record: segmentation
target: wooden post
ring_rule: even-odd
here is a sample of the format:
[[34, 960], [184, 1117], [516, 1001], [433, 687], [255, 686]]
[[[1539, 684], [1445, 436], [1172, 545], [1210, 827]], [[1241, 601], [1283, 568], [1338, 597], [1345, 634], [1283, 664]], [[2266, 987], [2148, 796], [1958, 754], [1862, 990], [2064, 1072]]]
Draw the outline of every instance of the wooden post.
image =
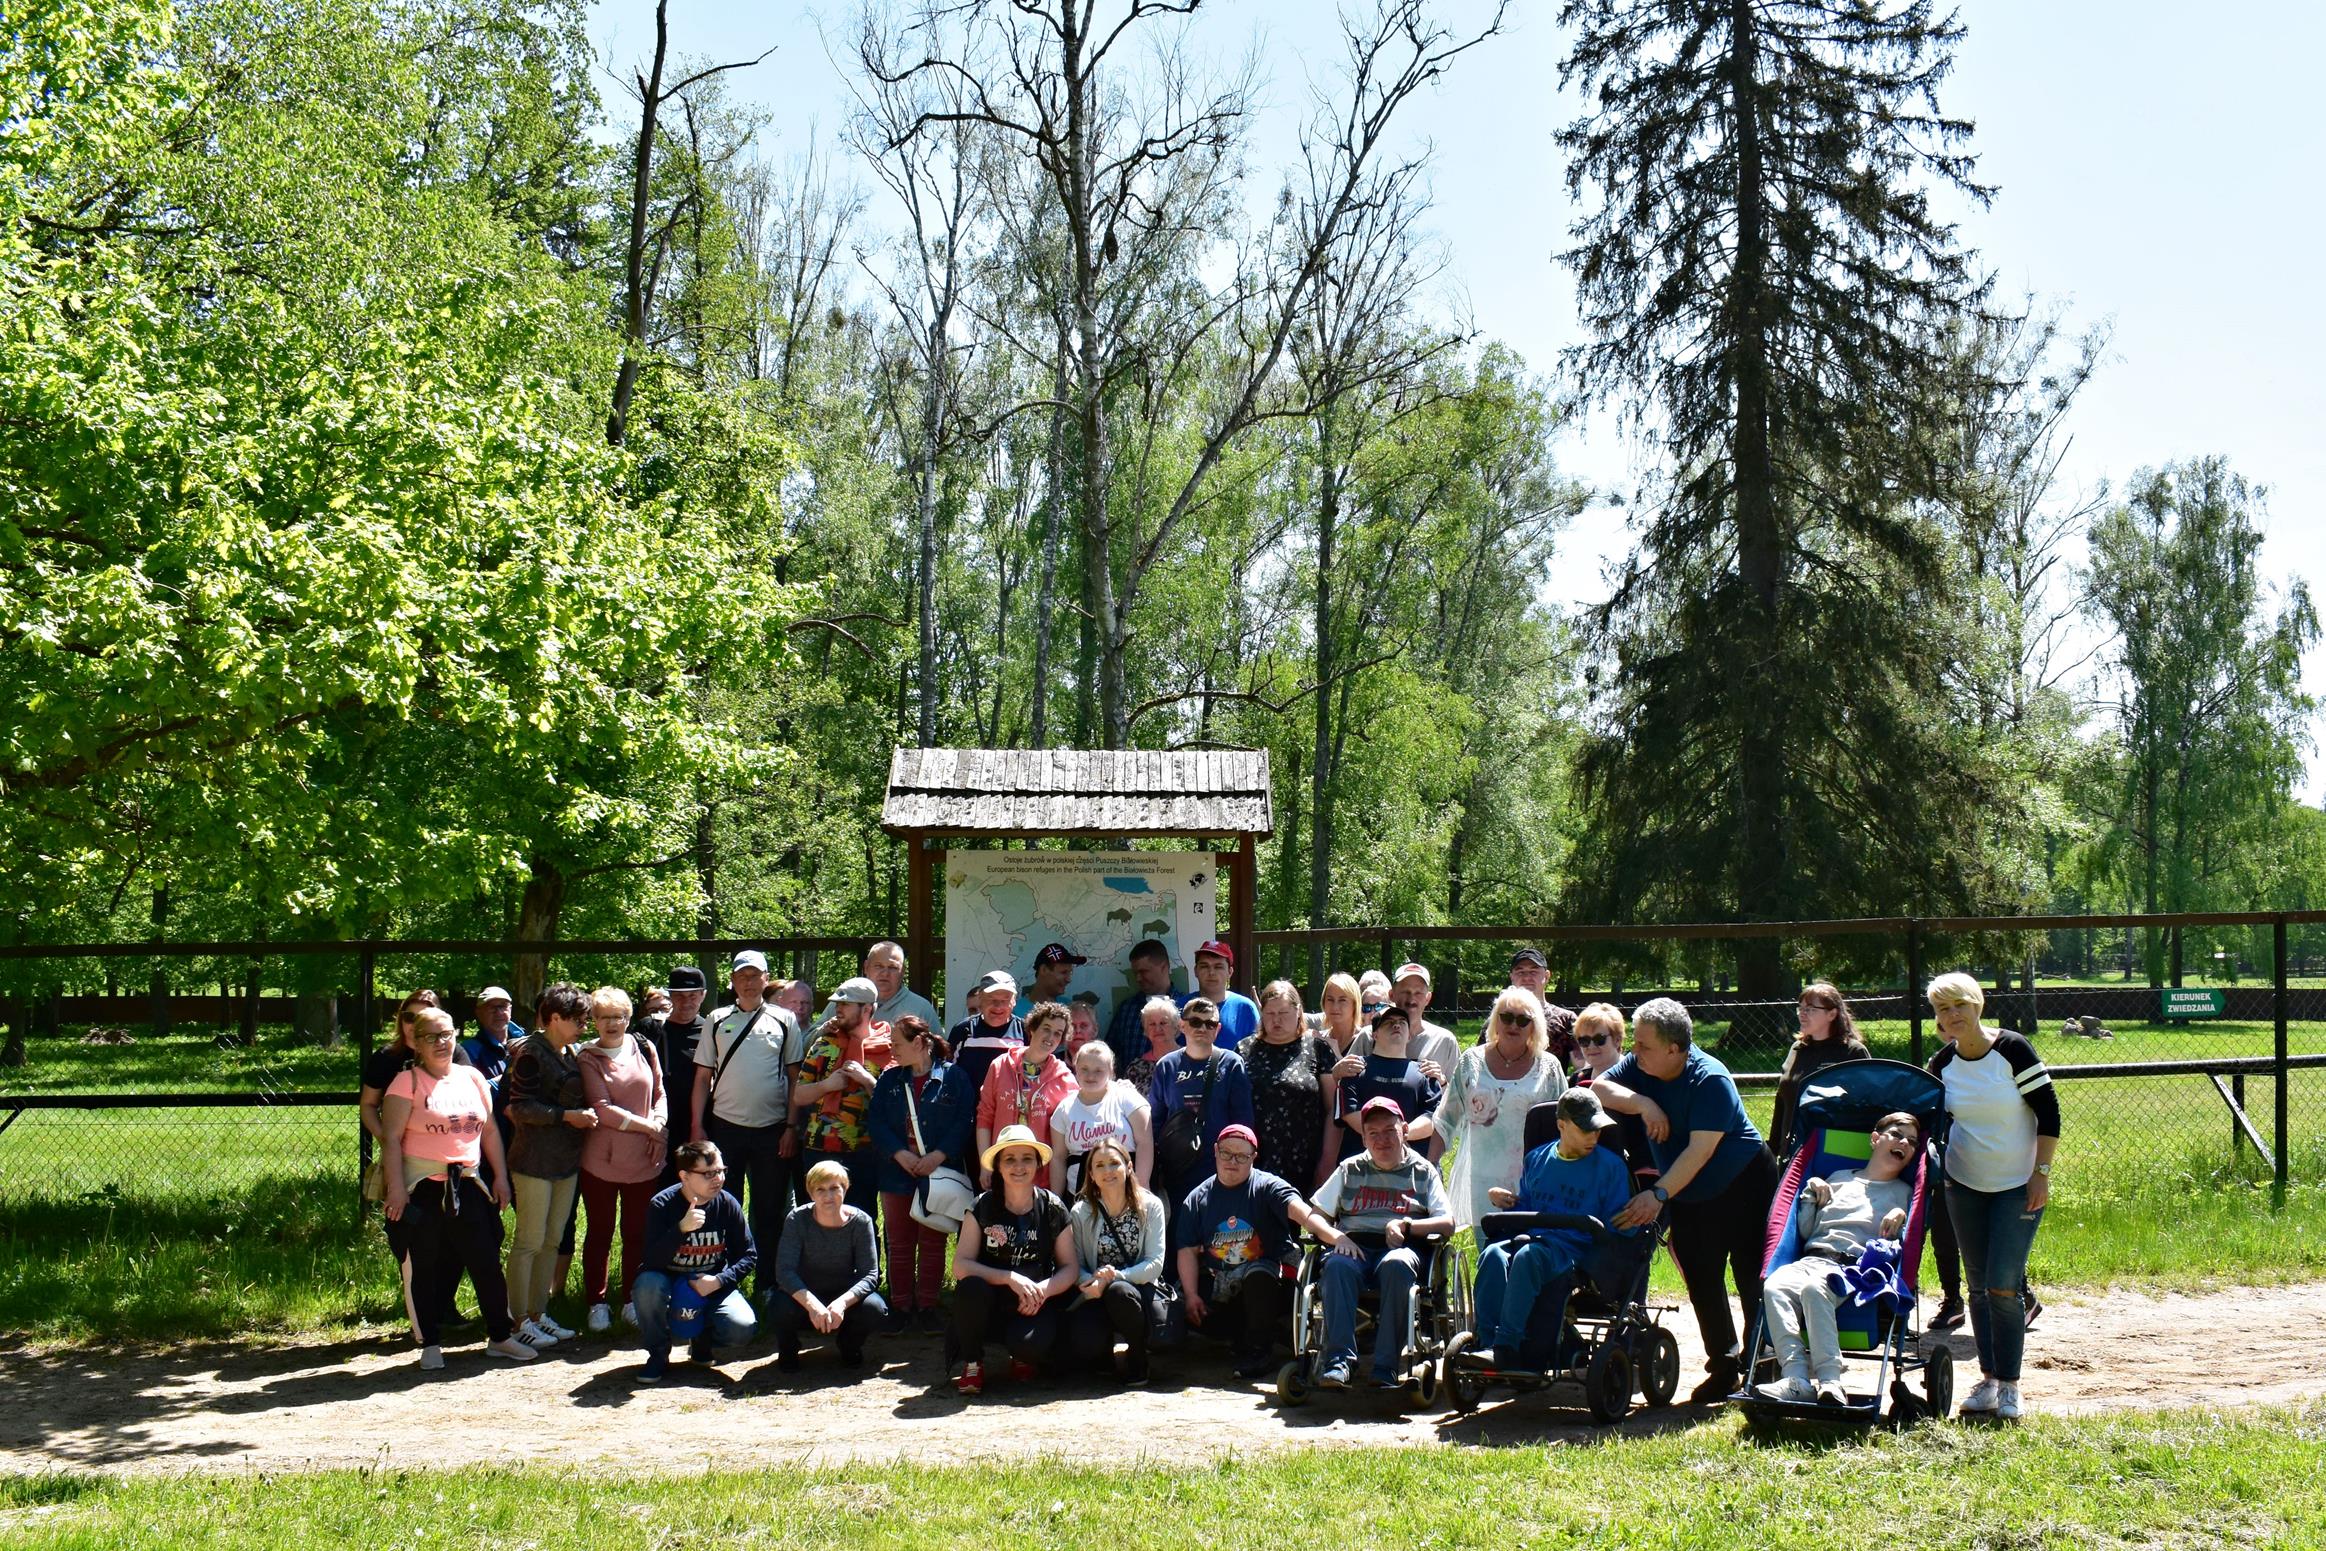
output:
[[2287, 961], [2288, 941], [2288, 922], [2282, 913], [2273, 921], [2274, 995], [2274, 1095], [2273, 1138], [2275, 1151], [2272, 1195], [2273, 1211], [2284, 1211], [2289, 1187], [2288, 1102], [2289, 1059], [2288, 1042], [2289, 1001]]
[[1247, 831], [1240, 838], [1239, 846], [1232, 858], [1233, 913], [1228, 941], [1235, 954], [1232, 988], [1249, 996], [1253, 994], [1253, 974], [1256, 967], [1256, 876], [1256, 847], [1253, 835]]
[[1924, 1064], [1923, 999], [1924, 950], [1920, 921], [1910, 920], [1907, 926], [1907, 978], [1906, 997], [1910, 1031], [1910, 1062], [1918, 1066]]
[[925, 832], [915, 830], [905, 834], [908, 868], [907, 931], [908, 983], [918, 993], [929, 997], [933, 981], [933, 967], [931, 963], [933, 929], [932, 860]]

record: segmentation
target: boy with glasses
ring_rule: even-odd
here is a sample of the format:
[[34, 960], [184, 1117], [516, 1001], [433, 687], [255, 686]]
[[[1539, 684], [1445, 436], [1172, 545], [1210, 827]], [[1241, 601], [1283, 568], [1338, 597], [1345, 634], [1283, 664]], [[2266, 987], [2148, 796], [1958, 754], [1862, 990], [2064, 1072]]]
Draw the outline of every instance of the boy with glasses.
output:
[[1906, 1225], [1912, 1190], [1904, 1176], [1921, 1149], [1920, 1125], [1911, 1113], [1896, 1112], [1882, 1117], [1869, 1136], [1869, 1159], [1863, 1170], [1839, 1170], [1827, 1178], [1810, 1179], [1803, 1189], [1811, 1200], [1795, 1212], [1801, 1255], [1766, 1278], [1762, 1291], [1763, 1306], [1782, 1372], [1778, 1380], [1755, 1387], [1762, 1398], [1793, 1403], [1846, 1404], [1836, 1313], [1844, 1293], [1839, 1270], [1856, 1265], [1873, 1239], [1896, 1239]]
[[659, 1192], [650, 1203], [642, 1268], [632, 1289], [646, 1359], [639, 1379], [652, 1384], [666, 1376], [673, 1337], [686, 1337], [693, 1362], [712, 1362], [716, 1348], [737, 1348], [751, 1341], [757, 1319], [738, 1286], [756, 1264], [756, 1246], [741, 1204], [724, 1187], [727, 1169], [717, 1144], [693, 1141], [677, 1149], [678, 1183]]

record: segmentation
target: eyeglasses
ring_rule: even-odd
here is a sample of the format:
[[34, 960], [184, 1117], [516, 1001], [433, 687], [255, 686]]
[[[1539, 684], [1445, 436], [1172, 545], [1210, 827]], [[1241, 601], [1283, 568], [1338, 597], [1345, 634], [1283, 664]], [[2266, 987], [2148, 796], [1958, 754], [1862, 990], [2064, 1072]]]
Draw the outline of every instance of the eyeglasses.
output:
[[1802, 1012], [1813, 1011], [1836, 1012], [1838, 1008], [1832, 1005], [1820, 1002], [1804, 1000], [1798, 1004], [1798, 1010]]
[[685, 1171], [690, 1174], [705, 1178], [720, 1178], [725, 1176], [729, 1170], [723, 1167], [707, 1167]]
[[418, 1036], [421, 1041], [432, 1044], [449, 1044], [454, 1042], [455, 1036], [451, 1031], [424, 1032]]
[[1250, 1164], [1256, 1160], [1256, 1154], [1248, 1151], [1230, 1151], [1222, 1150], [1215, 1153], [1216, 1160], [1220, 1163]]
[[1887, 1136], [1910, 1142], [1917, 1138], [1918, 1132], [1915, 1128], [1901, 1125], [1879, 1127], [1874, 1134], [1881, 1136]]

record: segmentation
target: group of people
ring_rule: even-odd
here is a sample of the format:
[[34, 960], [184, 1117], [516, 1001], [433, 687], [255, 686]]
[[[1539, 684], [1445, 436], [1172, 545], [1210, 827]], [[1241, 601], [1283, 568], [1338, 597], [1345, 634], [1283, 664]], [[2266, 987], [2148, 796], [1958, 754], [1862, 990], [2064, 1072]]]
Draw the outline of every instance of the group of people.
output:
[[[1197, 948], [1184, 994], [1161, 942], [1131, 952], [1132, 994], [1101, 1031], [1095, 998], [1065, 995], [1078, 955], [1061, 943], [1043, 947], [1024, 991], [1006, 970], [981, 977], [951, 1027], [906, 983], [903, 949], [882, 942], [811, 1020], [812, 987], [771, 979], [762, 953], [735, 954], [725, 1003], [706, 1013], [702, 972], [678, 965], [659, 1008], [643, 1018], [623, 990], [549, 986], [522, 1030], [504, 991], [487, 990], [465, 1048], [430, 992], [399, 1008], [396, 1040], [364, 1072], [364, 1122], [381, 1144], [383, 1203], [423, 1366], [437, 1367], [459, 1277], [472, 1280], [491, 1352], [519, 1362], [578, 1333], [552, 1316], [582, 1206], [585, 1325], [635, 1324], [653, 1382], [679, 1344], [704, 1361], [772, 1326], [786, 1371], [819, 1339], [850, 1370], [881, 1332], [944, 1333], [959, 1391], [982, 1393], [998, 1347], [1013, 1378], [1073, 1369], [1127, 1385], [1147, 1382], [1153, 1352], [1190, 1328], [1224, 1339], [1243, 1378], [1269, 1372], [1289, 1332], [1291, 1262], [1302, 1233], [1323, 1246], [1323, 1387], [1357, 1382], [1357, 1300], [1379, 1298], [1370, 1381], [1397, 1384], [1395, 1345], [1421, 1264], [1415, 1250], [1505, 1208], [1588, 1212], [1630, 1231], [1662, 1218], [1709, 1358], [1697, 1402], [1738, 1393], [1746, 1360], [1728, 1295], [1732, 1281], [1749, 1330], [1759, 1312], [1766, 1222], [1801, 1089], [1822, 1066], [1867, 1055], [1838, 989], [1808, 986], [1765, 1138], [1720, 1061], [1696, 1047], [1689, 1012], [1672, 998], [1569, 1012], [1547, 1002], [1548, 962], [1523, 949], [1473, 1045], [1430, 1020], [1432, 976], [1421, 964], [1327, 980], [1312, 1013], [1287, 980], [1242, 996], [1228, 944]], [[2059, 1105], [2027, 1039], [1983, 1024], [1977, 981], [1948, 974], [1927, 988], [1946, 1045], [1932, 1062], [1951, 1115], [1941, 1249], [1958, 1249], [1982, 1374], [1964, 1409], [2017, 1415], [2026, 1256], [2047, 1197]], [[1518, 1364], [1532, 1304], [1572, 1263], [1553, 1234], [1481, 1257], [1476, 1321], [1507, 1367]], [[1816, 1316], [1788, 1286], [1771, 1288], [1785, 1395], [1830, 1379]], [[1847, 1183], [1842, 1208], [1816, 1203], [1834, 1232], [1885, 1226], [1892, 1192]], [[1526, 1113], [1558, 1104], [1558, 1139], [1527, 1151]], [[1951, 1286], [1939, 1326], [1965, 1313]]]

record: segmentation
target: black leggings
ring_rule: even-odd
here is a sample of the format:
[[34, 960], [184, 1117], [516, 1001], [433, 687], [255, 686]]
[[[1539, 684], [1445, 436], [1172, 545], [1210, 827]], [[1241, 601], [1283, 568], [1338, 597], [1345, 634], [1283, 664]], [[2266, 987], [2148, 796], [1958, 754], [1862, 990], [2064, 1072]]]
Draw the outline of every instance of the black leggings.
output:
[[1111, 1377], [1114, 1343], [1119, 1339], [1127, 1344], [1129, 1370], [1135, 1374], [1146, 1367], [1149, 1330], [1148, 1302], [1149, 1289], [1119, 1280], [1110, 1284], [1098, 1299], [1080, 1303], [1069, 1312], [1066, 1328], [1071, 1351], [1078, 1365], [1103, 1377]]
[[1684, 1279], [1710, 1367], [1717, 1369], [1733, 1361], [1740, 1342], [1728, 1303], [1726, 1276], [1732, 1273], [1747, 1330], [1759, 1317], [1768, 1217], [1780, 1174], [1774, 1159], [1764, 1145], [1719, 1195], [1703, 1201], [1670, 1203], [1670, 1244]]
[[[844, 1358], [854, 1358], [861, 1355], [868, 1340], [887, 1313], [887, 1306], [876, 1292], [852, 1304], [843, 1315], [841, 1325], [831, 1338]], [[791, 1295], [777, 1290], [769, 1302], [768, 1317], [779, 1337], [779, 1351], [796, 1354], [803, 1334], [814, 1334], [807, 1312]], [[827, 1304], [840, 1294], [836, 1291], [830, 1295], [818, 1294]]]
[[963, 1362], [982, 1363], [986, 1344], [997, 1341], [1005, 1345], [1012, 1361], [1037, 1366], [1051, 1357], [1059, 1341], [1066, 1303], [1076, 1295], [1071, 1290], [1048, 1298], [1038, 1312], [1030, 1316], [1019, 1313], [1015, 1295], [1007, 1288], [975, 1276], [957, 1282], [952, 1295], [957, 1354]]
[[463, 1173], [449, 1203], [445, 1184], [425, 1179], [411, 1188], [402, 1220], [402, 1234], [409, 1258], [412, 1293], [410, 1305], [422, 1346], [437, 1346], [451, 1294], [464, 1268], [472, 1281], [490, 1340], [505, 1340], [513, 1330], [500, 1254], [504, 1236], [500, 1210], [473, 1174]]
[[1247, 1361], [1267, 1356], [1279, 1342], [1290, 1340], [1291, 1283], [1266, 1269], [1246, 1273], [1235, 1285], [1232, 1294], [1224, 1304], [1213, 1291], [1204, 1293], [1209, 1313], [1202, 1328], [1211, 1336], [1231, 1340], [1236, 1357]]

